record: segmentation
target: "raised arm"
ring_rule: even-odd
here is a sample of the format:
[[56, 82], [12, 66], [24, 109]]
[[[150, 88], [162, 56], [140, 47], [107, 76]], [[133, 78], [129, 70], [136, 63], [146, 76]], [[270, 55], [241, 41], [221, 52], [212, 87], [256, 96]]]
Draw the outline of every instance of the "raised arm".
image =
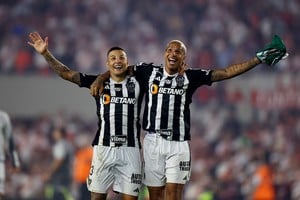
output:
[[55, 58], [48, 49], [48, 37], [46, 37], [43, 40], [39, 33], [35, 32], [29, 34], [30, 43], [29, 41], [28, 44], [33, 47], [39, 53], [43, 56], [50, 66], [54, 72], [64, 79], [74, 83], [78, 85], [80, 85], [80, 73], [76, 71], [74, 71], [70, 69], [62, 63]]
[[227, 67], [223, 69], [219, 69], [213, 70], [212, 75], [212, 81], [214, 82], [232, 78], [248, 71], [256, 66], [262, 62], [256, 57], [253, 58], [245, 62], [238, 64], [234, 64]]
[[288, 55], [286, 48], [283, 42], [279, 36], [275, 35], [273, 36], [272, 42], [265, 47], [260, 51], [257, 52], [255, 57], [245, 62], [238, 64], [234, 64], [222, 69], [213, 70], [212, 75], [212, 81], [214, 82], [232, 78], [248, 71], [256, 66], [261, 63], [264, 63], [268, 65], [273, 66], [281, 60], [286, 58]]

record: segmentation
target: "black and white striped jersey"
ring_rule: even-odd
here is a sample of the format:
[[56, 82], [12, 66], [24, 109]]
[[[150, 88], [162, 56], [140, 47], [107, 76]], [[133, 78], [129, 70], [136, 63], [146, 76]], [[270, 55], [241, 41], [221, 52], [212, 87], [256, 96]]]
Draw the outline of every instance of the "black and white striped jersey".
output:
[[146, 84], [145, 105], [143, 119], [143, 129], [152, 132], [163, 132], [170, 133], [171, 140], [180, 141], [190, 140], [190, 110], [189, 106], [192, 101], [192, 95], [200, 85], [211, 85], [211, 70], [189, 69], [182, 75], [177, 74], [169, 76], [162, 66], [156, 66], [152, 64], [147, 64], [143, 63], [135, 66], [134, 72], [137, 79], [142, 79], [143, 83], [140, 84]]
[[[99, 96], [95, 98], [97, 107], [98, 123], [98, 128], [97, 133], [93, 142], [93, 145], [113, 146], [119, 146], [140, 147], [140, 132], [141, 128], [139, 120], [139, 116], [141, 107], [142, 98], [142, 94], [140, 85], [136, 79], [132, 76], [128, 76], [121, 82], [116, 82], [111, 79], [104, 82], [104, 89], [103, 93]], [[81, 74], [81, 83], [80, 87], [85, 87], [89, 88], [90, 86], [96, 78], [96, 76], [88, 75]]]

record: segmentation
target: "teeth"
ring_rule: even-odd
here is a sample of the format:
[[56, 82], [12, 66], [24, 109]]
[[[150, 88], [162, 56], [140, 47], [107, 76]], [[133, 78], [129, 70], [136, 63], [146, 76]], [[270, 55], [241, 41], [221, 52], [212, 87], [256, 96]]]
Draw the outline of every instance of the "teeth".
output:
[[115, 66], [114, 67], [114, 68], [119, 69], [121, 69], [123, 67], [119, 65]]
[[169, 61], [170, 64], [175, 64], [176, 60], [177, 59], [170, 58]]

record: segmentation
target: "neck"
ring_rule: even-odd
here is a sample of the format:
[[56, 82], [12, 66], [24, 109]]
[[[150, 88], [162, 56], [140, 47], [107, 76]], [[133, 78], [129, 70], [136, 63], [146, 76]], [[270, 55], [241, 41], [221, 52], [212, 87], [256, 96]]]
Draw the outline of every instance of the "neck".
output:
[[171, 70], [165, 67], [165, 72], [169, 75], [173, 75], [179, 72], [177, 71], [179, 70]]
[[114, 75], [111, 74], [111, 79], [117, 82], [122, 82], [126, 77], [126, 75], [122, 75], [118, 76]]

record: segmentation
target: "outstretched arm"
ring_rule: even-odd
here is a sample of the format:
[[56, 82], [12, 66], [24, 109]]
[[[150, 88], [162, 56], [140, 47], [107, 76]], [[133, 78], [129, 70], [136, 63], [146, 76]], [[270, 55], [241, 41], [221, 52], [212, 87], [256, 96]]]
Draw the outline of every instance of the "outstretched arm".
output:
[[245, 62], [238, 64], [234, 64], [227, 67], [223, 69], [219, 69], [213, 70], [212, 75], [212, 81], [214, 82], [232, 78], [248, 71], [256, 66], [262, 62], [256, 57], [253, 58]]
[[281, 38], [277, 35], [274, 35], [270, 44], [269, 44], [261, 50], [256, 53], [256, 57], [253, 58], [243, 63], [231, 65], [223, 69], [215, 70], [212, 73], [212, 81], [214, 82], [232, 78], [241, 74], [247, 71], [248, 71], [256, 66], [261, 63], [264, 63], [268, 65], [273, 66], [281, 60], [287, 58], [288, 54], [284, 43]]
[[80, 85], [80, 76], [79, 72], [71, 70], [66, 66], [55, 58], [48, 49], [48, 37], [45, 37], [45, 39], [42, 39], [38, 32], [34, 32], [29, 34], [29, 39], [30, 37], [31, 42], [28, 42], [29, 45], [35, 48], [35, 50], [43, 56], [50, 66], [54, 72], [64, 79], [74, 83], [78, 85]]

